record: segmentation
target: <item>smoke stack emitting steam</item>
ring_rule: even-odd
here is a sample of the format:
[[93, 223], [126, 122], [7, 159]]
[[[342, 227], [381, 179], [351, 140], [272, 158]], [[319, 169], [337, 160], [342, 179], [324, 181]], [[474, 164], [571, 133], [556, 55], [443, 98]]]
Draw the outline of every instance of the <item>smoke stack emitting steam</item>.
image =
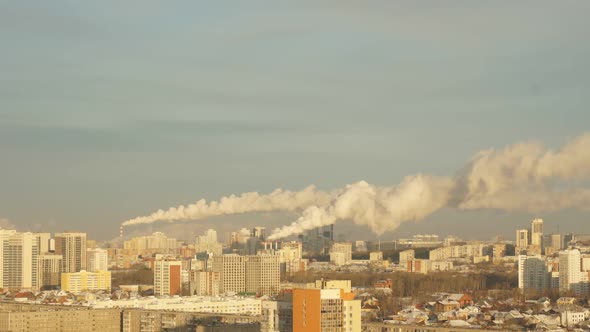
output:
[[271, 241], [297, 234], [322, 226], [333, 224], [341, 220], [352, 220], [355, 224], [367, 226], [377, 234], [395, 230], [404, 222], [420, 220], [442, 208], [454, 208], [464, 210], [487, 208], [511, 211], [546, 212], [570, 208], [590, 210], [590, 190], [580, 187], [572, 187], [571, 180], [590, 179], [590, 132], [569, 142], [556, 151], [550, 150], [537, 143], [524, 143], [512, 145], [500, 150], [486, 150], [478, 152], [455, 177], [424, 175], [420, 174], [406, 177], [398, 186], [375, 186], [363, 181], [357, 182], [332, 192], [324, 192], [310, 186], [298, 192], [277, 189], [268, 195], [251, 192], [226, 197], [208, 203], [202, 199], [193, 204], [158, 211], [149, 215], [125, 221], [122, 226], [145, 224], [162, 221], [199, 220], [215, 216], [260, 212], [283, 211], [298, 212], [301, 216], [291, 224], [275, 229], [267, 239]]

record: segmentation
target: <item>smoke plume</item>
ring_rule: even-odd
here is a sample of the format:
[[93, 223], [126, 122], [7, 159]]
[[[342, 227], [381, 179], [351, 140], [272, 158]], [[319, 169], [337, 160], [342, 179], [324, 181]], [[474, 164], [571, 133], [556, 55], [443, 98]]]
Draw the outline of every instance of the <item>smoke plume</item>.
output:
[[233, 195], [207, 203], [204, 199], [190, 205], [171, 208], [166, 211], [160, 210], [148, 216], [140, 217], [124, 222], [124, 226], [149, 223], [158, 221], [197, 220], [214, 216], [254, 212], [283, 211], [299, 212], [300, 217], [288, 225], [275, 229], [267, 239], [274, 240], [298, 234], [308, 230], [346, 220], [369, 227], [376, 235], [397, 229], [404, 222], [420, 220], [442, 208], [454, 208], [462, 210], [483, 209], [499, 209], [508, 211], [547, 212], [570, 208], [585, 210], [590, 209], [590, 190], [573, 184], [583, 183], [590, 178], [590, 132], [574, 139], [557, 150], [548, 149], [536, 142], [514, 144], [500, 150], [491, 149], [478, 152], [455, 176], [436, 176], [420, 174], [406, 177], [397, 186], [377, 186], [361, 181], [329, 193], [318, 191], [313, 185], [299, 192], [286, 191], [278, 189], [269, 194], [245, 193], [238, 196]]
[[142, 224], [148, 224], [160, 221], [200, 220], [216, 216], [240, 214], [258, 212], [285, 211], [294, 211], [302, 209], [315, 204], [319, 204], [324, 205], [329, 203], [331, 199], [331, 195], [327, 193], [317, 190], [315, 186], [309, 186], [298, 192], [294, 192], [281, 189], [277, 189], [269, 194], [263, 195], [256, 192], [250, 192], [244, 193], [238, 196], [234, 195], [223, 197], [220, 200], [208, 202], [202, 199], [193, 204], [185, 206], [172, 207], [167, 210], [159, 210], [147, 216], [139, 217], [123, 222], [122, 225], [126, 226]]

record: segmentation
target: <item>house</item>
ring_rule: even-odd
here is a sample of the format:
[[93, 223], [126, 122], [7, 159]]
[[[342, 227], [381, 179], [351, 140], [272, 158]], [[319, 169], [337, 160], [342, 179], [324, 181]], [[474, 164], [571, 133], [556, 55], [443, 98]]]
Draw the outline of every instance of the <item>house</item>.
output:
[[445, 312], [460, 308], [460, 304], [458, 301], [450, 300], [444, 300], [440, 301], [437, 301], [435, 305], [435, 310], [438, 312]]
[[374, 283], [374, 288], [385, 288], [392, 289], [392, 283], [391, 279], [388, 279], [384, 280], [380, 280]]
[[474, 304], [474, 303], [471, 297], [467, 294], [455, 293], [457, 294], [450, 294], [445, 298], [448, 300], [457, 301], [460, 305], [460, 307], [470, 306]]

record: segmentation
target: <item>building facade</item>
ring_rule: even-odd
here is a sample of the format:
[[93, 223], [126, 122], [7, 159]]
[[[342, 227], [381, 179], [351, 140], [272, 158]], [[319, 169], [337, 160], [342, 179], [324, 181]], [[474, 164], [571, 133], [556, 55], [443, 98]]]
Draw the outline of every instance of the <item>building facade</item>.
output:
[[61, 273], [61, 289], [65, 291], [77, 294], [86, 291], [93, 291], [100, 290], [111, 291], [111, 271], [104, 271], [90, 272], [83, 270], [82, 271], [73, 273]]
[[359, 300], [354, 300], [354, 293], [346, 293], [340, 289], [293, 289], [293, 332], [340, 332], [344, 331], [361, 332], [361, 308]]
[[74, 272], [78, 272], [86, 269], [87, 260], [86, 256], [87, 248], [87, 237], [86, 233], [81, 233], [67, 232], [65, 233], [56, 233], [54, 237], [55, 239], [55, 253], [62, 256], [62, 271], [70, 273]]
[[156, 260], [154, 263], [154, 295], [181, 295], [182, 282], [181, 279], [182, 261]]
[[42, 254], [37, 257], [38, 285], [37, 289], [54, 288], [59, 286], [61, 281], [62, 257], [61, 255], [51, 254]]

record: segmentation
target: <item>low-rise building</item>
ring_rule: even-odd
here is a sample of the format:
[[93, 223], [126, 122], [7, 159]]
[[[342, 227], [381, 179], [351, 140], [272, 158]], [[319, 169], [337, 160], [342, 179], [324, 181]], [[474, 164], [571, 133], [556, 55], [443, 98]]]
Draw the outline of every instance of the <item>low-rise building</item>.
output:
[[117, 309], [111, 309], [93, 310], [86, 307], [55, 306], [45, 305], [15, 304], [10, 304], [2, 303], [0, 306], [0, 331], [21, 332], [28, 332], [32, 331], [39, 332], [71, 331], [121, 332], [121, 312]]
[[73, 273], [61, 273], [61, 286], [62, 290], [73, 293], [78, 293], [86, 291], [102, 290], [111, 291], [111, 271], [104, 271], [90, 272], [83, 270], [82, 271]]

